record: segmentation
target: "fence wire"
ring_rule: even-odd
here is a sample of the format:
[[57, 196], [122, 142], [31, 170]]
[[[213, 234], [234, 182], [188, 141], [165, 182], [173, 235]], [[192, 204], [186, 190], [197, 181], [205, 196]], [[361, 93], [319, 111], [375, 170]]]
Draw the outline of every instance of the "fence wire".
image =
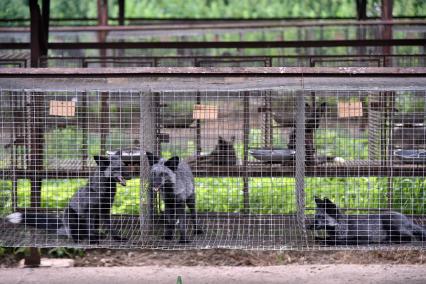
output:
[[0, 90], [0, 246], [147, 248], [179, 249], [200, 248], [291, 249], [367, 249], [424, 248], [426, 243], [425, 216], [425, 197], [426, 129], [424, 123], [426, 108], [426, 90], [357, 90], [292, 91], [285, 89], [194, 91], [45, 91], [38, 89]]

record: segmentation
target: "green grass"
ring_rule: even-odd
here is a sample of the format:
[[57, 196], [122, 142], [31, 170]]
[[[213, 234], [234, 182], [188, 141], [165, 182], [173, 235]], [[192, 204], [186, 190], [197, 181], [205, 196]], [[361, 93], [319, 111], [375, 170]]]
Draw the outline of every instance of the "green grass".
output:
[[[305, 178], [306, 208], [315, 208], [313, 196], [326, 196], [338, 203], [341, 207], [350, 208], [387, 208], [387, 178], [369, 177], [371, 178]], [[290, 214], [296, 212], [295, 183], [294, 178], [249, 178], [249, 184], [250, 212], [262, 214]], [[197, 208], [199, 212], [219, 212], [236, 213], [243, 211], [243, 183], [242, 178], [196, 178]], [[426, 181], [419, 178], [394, 178], [393, 189], [393, 201], [394, 209], [407, 214], [424, 214], [426, 210]], [[59, 179], [57, 180], [44, 180], [42, 186], [42, 207], [49, 208], [63, 208], [77, 189], [86, 184], [86, 179]], [[113, 208], [113, 214], [139, 214], [140, 200], [145, 198], [144, 194], [140, 195], [140, 179], [129, 180], [126, 187], [118, 186], [117, 194]], [[10, 196], [12, 186], [10, 181], [1, 181], [0, 187], [1, 215], [11, 212]], [[18, 180], [18, 198], [20, 207], [28, 207], [30, 203], [30, 184], [28, 180]]]

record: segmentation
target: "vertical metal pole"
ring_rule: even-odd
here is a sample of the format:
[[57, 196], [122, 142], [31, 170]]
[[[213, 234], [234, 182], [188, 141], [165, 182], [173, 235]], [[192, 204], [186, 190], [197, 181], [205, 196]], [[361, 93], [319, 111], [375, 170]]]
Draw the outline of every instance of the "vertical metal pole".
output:
[[249, 110], [250, 96], [250, 92], [247, 91], [243, 93], [243, 213], [248, 214], [250, 211], [249, 190], [248, 165], [248, 148], [249, 144], [250, 124], [250, 114]]
[[[384, 165], [388, 169], [390, 170], [389, 176], [387, 178], [388, 191], [387, 196], [387, 203], [388, 208], [392, 209], [393, 199], [393, 179], [392, 160], [391, 162], [392, 155], [388, 153], [391, 145], [387, 145], [385, 144], [390, 143], [392, 131], [391, 130], [392, 124], [392, 120], [391, 113], [393, 112], [394, 100], [393, 96], [391, 92], [384, 92], [384, 96], [385, 108], [384, 110], [385, 114], [383, 120], [382, 125], [385, 136], [382, 140], [382, 149], [385, 149], [382, 152], [382, 159], [385, 160]], [[387, 21], [392, 21], [393, 0], [382, 0], [381, 13], [382, 20]], [[392, 65], [390, 56], [387, 56], [392, 54], [392, 46], [383, 46], [383, 55], [385, 56], [384, 65], [388, 67]], [[383, 39], [392, 39], [392, 24], [385, 24], [383, 32]]]
[[89, 149], [88, 145], [89, 141], [88, 137], [89, 123], [88, 114], [87, 93], [88, 92], [82, 92], [81, 97], [82, 95], [82, 101], [81, 112], [79, 116], [81, 120], [82, 134], [82, 165], [83, 169], [86, 170], [88, 166], [89, 153]]
[[[40, 117], [42, 105], [41, 96], [37, 96], [37, 93], [32, 93], [27, 95], [26, 96], [26, 123], [29, 130], [28, 136], [30, 152], [29, 159], [30, 157], [28, 170], [33, 174], [31, 178], [31, 192], [30, 203], [32, 208], [37, 209], [41, 203], [41, 191], [42, 179], [37, 177], [37, 173], [42, 173], [43, 167], [43, 147], [44, 141], [43, 136], [43, 130], [40, 123]], [[41, 25], [42, 21], [40, 8], [37, 0], [29, 0], [30, 18], [30, 28], [31, 36], [30, 34], [31, 62], [31, 67], [39, 67], [39, 60], [42, 53], [42, 46], [41, 41], [43, 40], [42, 29]], [[37, 248], [31, 247], [29, 249], [29, 253], [25, 258], [24, 264], [27, 266], [39, 266], [41, 261], [41, 257]]]
[[123, 26], [125, 25], [125, 0], [118, 0], [118, 25]]
[[297, 210], [296, 214], [297, 222], [302, 239], [302, 241], [306, 241], [305, 218], [305, 211], [304, 213], [305, 205], [304, 179], [305, 177], [305, 138], [305, 100], [303, 92], [296, 92], [296, 108], [297, 112], [296, 117], [296, 157], [295, 190], [296, 200], [297, 206]]
[[[201, 144], [201, 121], [200, 119], [196, 119], [196, 155], [200, 157], [202, 149]], [[196, 100], [196, 104], [199, 105], [201, 104], [201, 95], [199, 91], [197, 93]]]
[[[109, 131], [109, 104], [108, 102], [109, 98], [109, 94], [106, 92], [101, 92], [101, 108], [100, 121], [101, 127], [100, 131], [101, 133], [101, 155], [105, 154], [106, 150], [106, 143]], [[98, 26], [108, 26], [108, 9], [107, 0], [97, 0], [98, 16]], [[106, 35], [107, 35], [105, 31], [99, 31], [98, 36], [98, 42], [106, 42]], [[107, 53], [107, 49], [101, 49], [100, 54], [101, 58], [105, 58]], [[105, 63], [101, 61], [101, 67], [105, 67]]]
[[[381, 5], [381, 17], [383, 21], [392, 21], [393, 0], [382, 0]], [[390, 24], [385, 24], [384, 26], [383, 35], [383, 39], [392, 39], [392, 25]], [[383, 53], [384, 55], [388, 55], [392, 54], [392, 47], [390, 46], [383, 46]], [[389, 66], [389, 63], [386, 63], [387, 66]]]
[[[358, 21], [362, 21], [367, 20], [367, 0], [356, 0], [357, 15], [357, 19]], [[365, 39], [365, 27], [361, 25], [360, 24], [357, 28], [357, 39], [361, 40]], [[366, 54], [366, 48], [364, 47], [359, 47], [358, 51], [360, 55], [362, 55]]]
[[41, 37], [40, 32], [41, 34], [41, 26], [40, 28], [41, 20], [41, 14], [39, 5], [37, 0], [29, 0], [30, 16], [30, 38], [31, 60], [31, 67], [38, 67], [38, 64], [41, 53], [40, 44]]

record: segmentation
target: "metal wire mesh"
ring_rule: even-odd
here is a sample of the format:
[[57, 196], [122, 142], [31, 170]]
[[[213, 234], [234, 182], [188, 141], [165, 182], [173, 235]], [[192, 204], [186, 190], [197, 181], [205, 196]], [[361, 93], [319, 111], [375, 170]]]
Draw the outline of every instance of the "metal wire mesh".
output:
[[[423, 248], [425, 243], [419, 236], [420, 225], [424, 225], [425, 207], [424, 188], [425, 138], [424, 123], [426, 92], [422, 86], [404, 78], [392, 79], [394, 85], [357, 78], [358, 88], [343, 87], [343, 77], [330, 81], [319, 79], [287, 86], [278, 78], [255, 82], [263, 88], [240, 89], [234, 86], [249, 86], [246, 81], [225, 79], [221, 88], [215, 80], [201, 88], [198, 80], [184, 82], [179, 86], [169, 78], [155, 86], [156, 77], [147, 88], [144, 81], [109, 79], [102, 89], [96, 89], [101, 83], [94, 80], [84, 83], [70, 80], [60, 90], [60, 81], [0, 81], [2, 85], [0, 111], [1, 200], [0, 246], [62, 246], [123, 248], [144, 247], [174, 249], [221, 247], [259, 249], [320, 249]], [[186, 204], [190, 208], [194, 194], [196, 213], [181, 208]], [[387, 213], [390, 208], [405, 215]], [[153, 153], [153, 160], [148, 160], [146, 152]], [[50, 219], [56, 220], [53, 226], [47, 225]]]

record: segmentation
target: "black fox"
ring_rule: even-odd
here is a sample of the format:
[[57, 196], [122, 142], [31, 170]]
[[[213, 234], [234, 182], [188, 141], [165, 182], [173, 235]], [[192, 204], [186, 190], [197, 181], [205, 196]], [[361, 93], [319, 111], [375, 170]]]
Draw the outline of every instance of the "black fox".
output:
[[76, 242], [84, 240], [88, 240], [92, 243], [98, 243], [101, 238], [101, 230], [102, 225], [106, 225], [108, 231], [113, 239], [118, 240], [124, 240], [117, 233], [113, 233], [111, 219], [111, 208], [116, 195], [117, 181], [125, 187], [126, 183], [122, 173], [125, 168], [120, 155], [115, 155], [108, 157], [94, 156], [97, 166], [95, 173], [89, 178], [88, 185], [78, 190], [73, 196], [61, 216], [50, 214], [27, 212], [16, 212], [9, 215], [5, 218], [11, 223], [21, 223], [51, 232], [60, 235], [66, 235], [71, 238]]
[[189, 166], [185, 161], [181, 161], [177, 156], [173, 157], [168, 160], [158, 157], [149, 152], [146, 152], [151, 169], [150, 174], [150, 183], [152, 191], [159, 192], [164, 202], [165, 207], [166, 227], [164, 237], [167, 241], [173, 239], [176, 225], [178, 225], [180, 243], [187, 243], [186, 225], [187, 223], [185, 209], [187, 205], [190, 212], [190, 217], [192, 221], [194, 234], [202, 234], [203, 232], [197, 225], [196, 215], [194, 178], [191, 170]]
[[232, 166], [237, 164], [237, 159], [236, 152], [234, 148], [235, 136], [232, 136], [229, 141], [225, 140], [222, 136], [219, 136], [217, 144], [211, 153], [204, 155], [199, 156], [194, 159], [187, 161], [190, 166], [196, 165], [198, 163], [205, 163], [213, 165], [222, 166]]
[[342, 214], [338, 206], [327, 198], [321, 199], [315, 196], [316, 210], [313, 224], [307, 227], [309, 229], [317, 231], [321, 230], [325, 231], [325, 237], [316, 237], [316, 240], [327, 245], [353, 245], [375, 243], [399, 243], [410, 242], [414, 240], [426, 241], [426, 230], [422, 227], [415, 224], [404, 215], [398, 212], [390, 211], [378, 214], [352, 215]]

